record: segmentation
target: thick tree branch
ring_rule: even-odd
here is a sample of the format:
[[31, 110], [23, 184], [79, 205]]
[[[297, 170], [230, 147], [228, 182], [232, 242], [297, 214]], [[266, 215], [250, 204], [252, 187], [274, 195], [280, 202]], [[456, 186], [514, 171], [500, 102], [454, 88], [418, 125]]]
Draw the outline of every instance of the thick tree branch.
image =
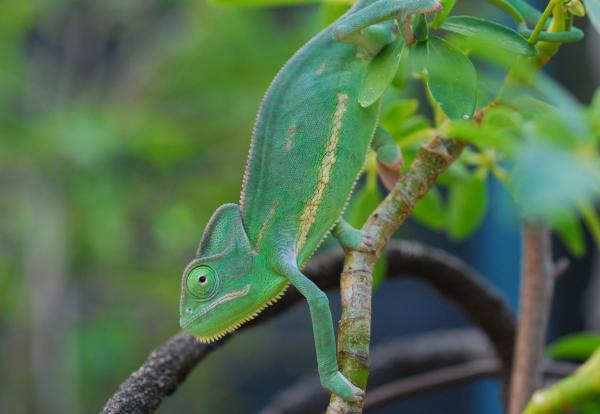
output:
[[[396, 278], [402, 275], [409, 275], [427, 282], [443, 295], [455, 302], [485, 333], [503, 361], [510, 361], [514, 336], [513, 319], [506, 304], [494, 289], [489, 286], [480, 275], [459, 259], [439, 249], [426, 246], [417, 242], [392, 241], [387, 248], [389, 278]], [[163, 398], [173, 393], [194, 367], [214, 350], [224, 343], [230, 336], [213, 345], [202, 345], [186, 333], [179, 333], [152, 352], [141, 367], [123, 382], [115, 394], [109, 399], [102, 413], [108, 414], [125, 413], [152, 413], [160, 404]], [[324, 290], [338, 287], [338, 277], [345, 257], [341, 250], [332, 250], [319, 255], [305, 267], [304, 272]], [[266, 310], [254, 322], [243, 326], [242, 330], [263, 322], [283, 312], [301, 299], [297, 291], [291, 288], [281, 300]]]
[[[437, 136], [421, 146], [407, 173], [397, 183], [385, 199], [371, 215], [362, 229], [364, 243], [367, 249], [348, 250], [340, 281], [342, 312], [338, 330], [338, 362], [342, 373], [357, 386], [365, 390], [369, 373], [369, 355], [371, 316], [372, 274], [377, 260], [392, 236], [411, 213], [416, 203], [434, 186], [437, 179], [456, 159], [461, 153], [463, 146], [461, 142], [453, 140], [445, 140]], [[362, 413], [363, 400], [349, 402], [336, 395], [332, 394], [327, 414]]]

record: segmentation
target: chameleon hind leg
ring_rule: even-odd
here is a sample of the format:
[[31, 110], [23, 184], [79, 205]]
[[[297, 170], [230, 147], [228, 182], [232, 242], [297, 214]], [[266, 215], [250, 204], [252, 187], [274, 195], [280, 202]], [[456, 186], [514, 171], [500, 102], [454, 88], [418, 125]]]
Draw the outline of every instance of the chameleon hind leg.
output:
[[328, 299], [325, 293], [318, 288], [313, 282], [300, 272], [296, 264], [282, 259], [282, 263], [276, 264], [276, 269], [279, 273], [290, 281], [307, 300], [309, 307], [313, 330], [320, 381], [323, 387], [346, 400], [355, 401], [364, 398], [364, 391], [354, 385], [339, 372], [337, 361], [335, 337], [333, 327], [333, 322]]
[[372, 146], [377, 155], [377, 167], [379, 175], [383, 183], [388, 190], [391, 190], [400, 177], [401, 175], [401, 169], [404, 163], [402, 153], [400, 149], [393, 141], [389, 133], [381, 127], [378, 127], [372, 142]]
[[439, 0], [378, 0], [368, 6], [346, 15], [339, 19], [333, 26], [333, 36], [336, 41], [351, 43], [357, 43], [360, 47], [361, 39], [361, 31], [369, 27], [378, 23], [390, 20], [400, 20], [404, 28], [404, 35], [409, 44], [415, 41], [407, 21], [414, 14], [434, 12], [441, 10], [441, 5]]
[[361, 251], [367, 248], [363, 239], [363, 234], [361, 230], [355, 228], [350, 224], [341, 218], [340, 220], [335, 226], [332, 231], [332, 236], [336, 238], [343, 248]]

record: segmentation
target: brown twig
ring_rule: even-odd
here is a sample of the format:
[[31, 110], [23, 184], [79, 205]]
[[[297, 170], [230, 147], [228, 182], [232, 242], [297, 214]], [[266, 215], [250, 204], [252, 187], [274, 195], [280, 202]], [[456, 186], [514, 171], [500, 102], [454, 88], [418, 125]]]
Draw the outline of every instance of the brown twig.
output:
[[[413, 242], [393, 241], [387, 247], [388, 264], [388, 274], [390, 278], [408, 275], [424, 280], [445, 296], [456, 302], [471, 319], [484, 331], [503, 361], [510, 360], [514, 335], [513, 318], [503, 299], [472, 269], [459, 259], [441, 250]], [[184, 380], [191, 370], [210, 353], [230, 338], [228, 337], [212, 345], [202, 345], [185, 333], [179, 333], [152, 352], [148, 358], [140, 368], [122, 383], [118, 390], [107, 402], [103, 410], [104, 414], [131, 413], [149, 413], [154, 411], [165, 397], [173, 393]], [[341, 250], [330, 250], [318, 256], [307, 265], [303, 271], [323, 289], [330, 289], [338, 286], [338, 276], [343, 265], [344, 255]], [[281, 300], [263, 312], [255, 322], [241, 327], [242, 330], [267, 320], [283, 312], [301, 299], [297, 291], [291, 289]]]
[[[367, 249], [348, 250], [340, 282], [342, 314], [338, 329], [338, 362], [342, 373], [357, 386], [365, 390], [369, 371], [369, 356], [371, 311], [372, 273], [379, 256], [392, 236], [411, 213], [417, 201], [427, 193], [435, 183], [439, 175], [443, 173], [462, 152], [463, 143], [453, 140], [445, 140], [437, 136], [421, 146], [407, 173], [397, 183], [385, 199], [371, 215], [362, 229], [364, 243]], [[336, 395], [332, 394], [327, 414], [339, 414], [362, 413], [363, 400], [347, 401]]]
[[555, 281], [554, 272], [552, 268], [552, 257], [550, 231], [548, 227], [542, 224], [531, 222], [525, 224], [522, 236], [522, 266], [519, 322], [518, 326], [511, 380], [509, 406], [509, 414], [521, 414], [534, 391], [542, 386], [542, 366], [548, 322]]

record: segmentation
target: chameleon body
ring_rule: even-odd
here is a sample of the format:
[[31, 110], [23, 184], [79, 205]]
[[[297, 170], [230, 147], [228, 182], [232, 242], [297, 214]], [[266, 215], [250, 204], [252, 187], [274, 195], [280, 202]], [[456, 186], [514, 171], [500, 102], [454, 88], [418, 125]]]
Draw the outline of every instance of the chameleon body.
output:
[[239, 205], [226, 204], [216, 210], [204, 231], [195, 259], [185, 268], [182, 280], [180, 310], [182, 328], [204, 342], [210, 342], [234, 330], [281, 296], [290, 283], [307, 299], [311, 314], [320, 379], [324, 387], [346, 399], [360, 399], [363, 392], [348, 381], [338, 370], [332, 319], [326, 295], [300, 271], [330, 229], [343, 245], [358, 248], [363, 242], [359, 231], [339, 221], [366, 159], [367, 152], [372, 141], [383, 164], [399, 168], [400, 156], [384, 133], [376, 133], [380, 104], [375, 104], [365, 108], [358, 104], [359, 85], [372, 56], [395, 36], [396, 20], [404, 23], [412, 14], [436, 11], [440, 7], [437, 0], [362, 0], [336, 22], [315, 36], [290, 59], [275, 78], [263, 99], [256, 122]]

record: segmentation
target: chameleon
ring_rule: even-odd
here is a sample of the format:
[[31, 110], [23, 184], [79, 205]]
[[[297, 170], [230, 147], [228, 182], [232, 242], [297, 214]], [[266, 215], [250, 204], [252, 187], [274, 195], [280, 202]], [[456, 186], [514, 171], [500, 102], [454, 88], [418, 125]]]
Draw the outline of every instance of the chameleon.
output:
[[289, 285], [293, 285], [307, 300], [312, 324], [319, 376], [323, 387], [349, 401], [361, 400], [365, 394], [339, 372], [332, 318], [327, 296], [300, 270], [330, 231], [345, 248], [364, 248], [367, 243], [361, 232], [340, 219], [366, 161], [370, 145], [376, 150], [380, 174], [389, 184], [391, 176], [398, 177], [402, 163], [400, 150], [378, 125], [381, 102], [363, 107], [358, 101], [359, 86], [372, 58], [385, 46], [398, 39], [401, 31], [406, 42], [414, 42], [409, 20], [413, 15], [440, 11], [439, 0], [360, 0], [331, 25], [320, 32], [295, 53], [277, 74], [263, 98], [254, 127], [239, 204], [224, 204], [215, 211], [204, 230], [195, 257], [185, 268], [181, 281], [180, 327], [204, 343], [220, 339], [253, 318], [283, 295]]

